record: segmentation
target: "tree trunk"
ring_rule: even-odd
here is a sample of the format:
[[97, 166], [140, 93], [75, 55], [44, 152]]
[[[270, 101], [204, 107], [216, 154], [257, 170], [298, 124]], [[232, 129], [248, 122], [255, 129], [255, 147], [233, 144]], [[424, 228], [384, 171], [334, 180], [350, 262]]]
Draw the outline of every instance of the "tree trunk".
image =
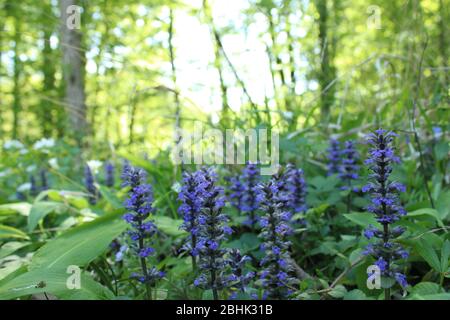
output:
[[[448, 6], [445, 6], [443, 0], [439, 0], [439, 24], [438, 22], [439, 29], [439, 49], [442, 60], [442, 68], [448, 66], [449, 62], [449, 57], [447, 52], [448, 50], [448, 35], [450, 31], [448, 27], [448, 16], [447, 12], [448, 10]], [[443, 73], [445, 82], [443, 87], [446, 88], [449, 84], [449, 80], [450, 78], [448, 70], [443, 69]]]
[[327, 0], [317, 0], [316, 6], [319, 14], [319, 41], [321, 52], [320, 61], [320, 69], [318, 77], [321, 95], [321, 117], [323, 122], [328, 124], [330, 110], [334, 102], [335, 85], [331, 82], [335, 79], [335, 72], [332, 59], [330, 59], [330, 38], [328, 32], [328, 18], [329, 14], [327, 6]]
[[53, 63], [55, 56], [54, 51], [51, 47], [50, 42], [53, 31], [53, 22], [45, 16], [52, 12], [50, 5], [46, 5], [45, 8], [46, 15], [43, 15], [42, 20], [46, 23], [42, 26], [44, 31], [44, 47], [42, 53], [43, 58], [42, 63], [42, 71], [44, 76], [43, 83], [43, 99], [41, 99], [41, 104], [38, 113], [41, 123], [41, 130], [43, 135], [47, 137], [51, 136], [53, 132], [55, 123], [53, 118], [54, 114], [53, 111], [55, 107], [55, 102], [57, 99], [55, 81], [55, 64]]
[[21, 37], [21, 32], [20, 27], [21, 23], [17, 9], [13, 9], [14, 13], [14, 25], [15, 29], [14, 34], [14, 56], [13, 63], [14, 61], [13, 76], [13, 118], [12, 139], [18, 139], [19, 133], [19, 120], [21, 108], [21, 99], [20, 84], [21, 62], [19, 56], [19, 45]]
[[82, 35], [80, 30], [76, 28], [69, 28], [67, 22], [71, 20], [77, 13], [72, 11], [67, 12], [68, 7], [78, 4], [76, 0], [60, 0], [61, 24], [61, 37], [62, 57], [65, 86], [65, 102], [69, 117], [72, 133], [79, 143], [85, 135], [87, 128], [84, 80], [84, 76], [85, 56], [81, 44]]

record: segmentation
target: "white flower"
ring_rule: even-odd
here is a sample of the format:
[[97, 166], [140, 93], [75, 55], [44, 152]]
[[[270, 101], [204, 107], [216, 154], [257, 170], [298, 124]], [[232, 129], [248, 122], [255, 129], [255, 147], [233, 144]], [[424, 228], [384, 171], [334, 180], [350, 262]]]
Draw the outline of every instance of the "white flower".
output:
[[5, 177], [11, 174], [12, 172], [13, 171], [9, 168], [3, 171], [0, 171], [0, 178], [3, 177]]
[[57, 158], [52, 158], [48, 160], [48, 162], [51, 167], [51, 168], [55, 169], [59, 169], [58, 161]]
[[31, 165], [27, 167], [26, 170], [29, 174], [30, 173], [36, 170], [36, 165]]
[[39, 140], [33, 145], [33, 148], [36, 150], [45, 149], [49, 149], [55, 146], [55, 140], [51, 138], [50, 139], [44, 138], [43, 138]]
[[30, 190], [32, 186], [31, 183], [25, 183], [21, 185], [17, 188], [18, 193], [19, 192], [25, 192]]
[[90, 160], [86, 162], [88, 163], [87, 164], [91, 170], [93, 174], [97, 174], [100, 167], [102, 166], [103, 162], [98, 160]]
[[179, 182], [175, 182], [172, 186], [171, 189], [177, 193], [179, 193], [180, 192], [182, 187], [180, 183]]
[[24, 146], [20, 141], [16, 140], [9, 140], [5, 142], [3, 146], [5, 150], [12, 149], [23, 149], [24, 147]]
[[283, 114], [284, 118], [287, 119], [292, 119], [294, 115], [293, 112], [288, 111], [284, 111]]

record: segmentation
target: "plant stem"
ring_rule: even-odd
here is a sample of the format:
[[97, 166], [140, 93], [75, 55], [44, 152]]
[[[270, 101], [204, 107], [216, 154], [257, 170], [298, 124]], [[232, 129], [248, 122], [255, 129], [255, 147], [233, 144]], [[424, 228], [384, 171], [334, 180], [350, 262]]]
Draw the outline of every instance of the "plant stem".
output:
[[213, 299], [215, 300], [219, 300], [218, 295], [217, 289], [216, 286], [216, 273], [214, 269], [212, 270], [211, 271], [211, 282], [213, 295]]
[[[149, 283], [148, 282], [148, 274], [147, 267], [146, 263], [145, 258], [141, 257], [140, 260], [141, 268], [145, 279], [145, 283], [147, 300], [152, 300], [151, 292], [151, 288]], [[139, 240], [139, 248], [141, 251], [144, 247], [144, 241], [141, 237]]]
[[[191, 250], [192, 266], [193, 272], [195, 272], [197, 268], [196, 257], [192, 254], [192, 250], [194, 250], [197, 244], [197, 239], [196, 235], [192, 235], [191, 240], [191, 244], [192, 248]], [[195, 221], [191, 221], [191, 227], [193, 228], [195, 227], [194, 222]]]
[[[384, 225], [383, 223], [384, 232], [383, 239], [384, 243], [388, 242], [389, 228], [388, 224], [386, 222]], [[391, 298], [390, 292], [390, 288], [385, 288], [384, 292], [385, 296], [385, 300], [390, 300]], [[390, 257], [387, 257], [387, 261], [386, 259], [387, 265], [387, 274], [389, 274], [390, 262]]]

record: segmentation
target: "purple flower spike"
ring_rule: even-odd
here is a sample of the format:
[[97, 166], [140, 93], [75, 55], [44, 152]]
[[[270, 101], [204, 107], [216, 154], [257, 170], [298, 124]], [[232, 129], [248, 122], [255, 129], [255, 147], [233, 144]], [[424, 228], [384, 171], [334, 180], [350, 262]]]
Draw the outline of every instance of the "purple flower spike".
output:
[[199, 257], [199, 266], [201, 274], [194, 284], [204, 289], [211, 289], [215, 300], [218, 300], [218, 292], [228, 286], [228, 278], [225, 274], [227, 263], [224, 257], [226, 252], [221, 246], [222, 242], [227, 239], [228, 234], [232, 231], [227, 224], [229, 218], [221, 212], [225, 203], [224, 201], [223, 188], [216, 186], [217, 178], [215, 171], [211, 168], [202, 168], [198, 173], [201, 186], [202, 201], [201, 208], [198, 214], [198, 231], [196, 232], [197, 242], [194, 251]]
[[264, 198], [262, 205], [262, 211], [266, 213], [261, 219], [262, 233], [261, 231], [260, 236], [264, 241], [263, 249], [265, 254], [263, 259], [260, 263], [263, 268], [260, 274], [264, 289], [264, 296], [270, 299], [286, 299], [289, 295], [289, 286], [294, 282], [294, 278], [289, 276], [292, 272], [292, 266], [288, 263], [290, 259], [289, 249], [290, 243], [286, 237], [292, 234], [292, 230], [288, 223], [287, 218], [291, 215], [286, 215], [284, 202], [280, 202], [278, 195], [280, 188], [280, 183], [274, 176], [269, 182], [262, 187]]
[[342, 152], [342, 163], [341, 168], [339, 174], [340, 179], [344, 182], [343, 190], [348, 190], [346, 189], [352, 190], [352, 181], [358, 179], [359, 177], [358, 173], [359, 169], [357, 163], [359, 159], [359, 155], [355, 147], [355, 143], [350, 140], [345, 142], [345, 146]]
[[371, 205], [368, 206], [367, 210], [375, 215], [377, 221], [382, 225], [381, 229], [371, 226], [363, 234], [369, 239], [376, 238], [377, 241], [369, 244], [366, 248], [365, 253], [372, 256], [377, 260], [375, 264], [380, 268], [382, 275], [395, 279], [402, 287], [407, 285], [406, 278], [403, 274], [399, 273], [395, 261], [399, 259], [407, 259], [408, 253], [399, 243], [392, 240], [398, 237], [405, 232], [405, 228], [400, 226], [390, 227], [391, 224], [397, 221], [406, 213], [405, 209], [401, 206], [398, 197], [398, 193], [406, 190], [400, 183], [389, 180], [392, 170], [392, 163], [399, 163], [399, 158], [394, 155], [394, 151], [392, 145], [394, 139], [397, 135], [382, 129], [378, 129], [373, 133], [369, 135], [369, 143], [373, 146], [369, 151], [370, 156], [366, 161], [369, 167], [372, 172], [370, 176], [371, 180], [367, 185], [362, 188], [363, 192], [370, 193], [371, 197]]
[[329, 162], [328, 163], [328, 170], [327, 174], [330, 175], [340, 173], [341, 167], [340, 168], [341, 162], [341, 155], [340, 144], [338, 140], [334, 139], [330, 139], [328, 151], [328, 155], [327, 157]]
[[[148, 284], [150, 286], [154, 285], [161, 277], [161, 272], [154, 267], [147, 268], [147, 258], [155, 253], [155, 249], [145, 244], [157, 233], [157, 228], [153, 221], [148, 219], [154, 211], [153, 204], [153, 190], [151, 185], [146, 183], [146, 173], [142, 169], [133, 167], [126, 162], [122, 176], [122, 186], [129, 188], [128, 192], [128, 196], [124, 202], [124, 205], [128, 212], [122, 217], [130, 226], [128, 233], [132, 242], [131, 247], [140, 261], [142, 270], [142, 274], [136, 274], [133, 278], [137, 279], [139, 282]], [[123, 258], [123, 252], [120, 257]]]
[[247, 221], [244, 223], [252, 227], [256, 224], [257, 220], [256, 216], [256, 212], [259, 208], [262, 198], [262, 194], [259, 183], [260, 183], [260, 174], [259, 169], [256, 164], [248, 163], [240, 176], [231, 178], [230, 180], [231, 184], [230, 188], [231, 192], [229, 197], [231, 204], [237, 208], [240, 212], [249, 214]]

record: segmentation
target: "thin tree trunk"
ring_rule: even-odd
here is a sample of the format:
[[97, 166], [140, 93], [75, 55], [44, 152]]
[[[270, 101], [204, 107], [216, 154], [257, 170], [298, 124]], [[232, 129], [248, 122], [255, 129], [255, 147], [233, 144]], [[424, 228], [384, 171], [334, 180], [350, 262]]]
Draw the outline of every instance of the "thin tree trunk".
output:
[[[45, 23], [43, 26], [44, 32], [44, 47], [42, 53], [43, 58], [42, 69], [44, 77], [43, 82], [43, 95], [47, 98], [54, 100], [56, 100], [55, 71], [55, 64], [53, 63], [55, 56], [50, 44], [50, 39], [52, 35], [52, 29], [53, 24], [44, 15], [42, 18]], [[53, 119], [53, 110], [54, 104], [46, 99], [42, 99], [38, 114], [40, 117], [42, 134], [45, 136], [51, 136], [55, 122]], [[50, 6], [46, 6], [46, 14], [52, 13]]]
[[65, 101], [68, 108], [69, 119], [73, 135], [81, 145], [81, 140], [85, 135], [87, 128], [84, 79], [84, 65], [85, 57], [83, 49], [81, 48], [82, 38], [81, 30], [73, 29], [69, 29], [67, 25], [67, 21], [73, 13], [67, 13], [67, 7], [78, 4], [76, 0], [60, 0], [61, 22], [61, 36], [63, 70], [65, 83]]
[[19, 15], [18, 9], [14, 8], [13, 10], [15, 19], [14, 22], [15, 31], [14, 32], [14, 56], [13, 63], [14, 61], [13, 76], [13, 118], [12, 139], [18, 139], [19, 133], [19, 120], [21, 108], [20, 75], [22, 67], [21, 66], [21, 62], [19, 56], [19, 45], [21, 38], [21, 23]]
[[318, 78], [321, 92], [321, 117], [323, 122], [328, 123], [329, 119], [330, 109], [334, 102], [334, 96], [335, 88], [332, 82], [335, 78], [335, 74], [332, 59], [330, 59], [330, 54], [329, 50], [330, 46], [330, 39], [328, 29], [328, 20], [329, 14], [327, 6], [327, 0], [317, 0], [316, 6], [319, 14], [319, 42], [321, 50], [320, 63], [320, 70]]
[[[170, 8], [169, 15], [169, 31], [168, 29], [169, 37], [169, 52], [171, 68], [171, 75], [173, 88], [175, 107], [175, 131], [178, 132], [181, 128], [181, 124], [180, 117], [181, 109], [178, 89], [177, 86], [177, 78], [175, 62], [175, 56], [173, 44], [174, 28], [173, 30], [174, 21], [173, 10], [174, 9]], [[180, 140], [176, 138], [175, 144], [178, 144]], [[175, 136], [177, 137], [177, 133]]]
[[[448, 27], [448, 21], [449, 17], [448, 16], [447, 11], [449, 7], [444, 5], [444, 0], [439, 0], [439, 13], [440, 19], [438, 24], [439, 28], [439, 49], [442, 60], [442, 67], [448, 67], [449, 61], [449, 57], [447, 52], [448, 50], [448, 35], [450, 31]], [[445, 80], [444, 87], [448, 87], [449, 83], [450, 76], [448, 70], [443, 70], [444, 80]]]
[[[220, 34], [215, 27], [211, 11], [209, 6], [207, 0], [203, 0], [203, 8], [207, 19], [210, 25], [211, 32], [214, 38], [215, 43], [217, 50], [216, 57], [222, 55], [232, 72], [237, 82], [242, 89], [244, 94], [247, 98], [251, 106], [257, 117], [257, 121], [261, 120], [260, 119], [260, 115], [257, 111], [257, 107], [250, 95], [243, 80], [240, 77], [235, 67], [229, 58], [223, 46]], [[223, 77], [221, 80], [223, 86]], [[222, 90], [226, 89], [222, 86]], [[224, 102], [228, 105], [227, 101]]]

